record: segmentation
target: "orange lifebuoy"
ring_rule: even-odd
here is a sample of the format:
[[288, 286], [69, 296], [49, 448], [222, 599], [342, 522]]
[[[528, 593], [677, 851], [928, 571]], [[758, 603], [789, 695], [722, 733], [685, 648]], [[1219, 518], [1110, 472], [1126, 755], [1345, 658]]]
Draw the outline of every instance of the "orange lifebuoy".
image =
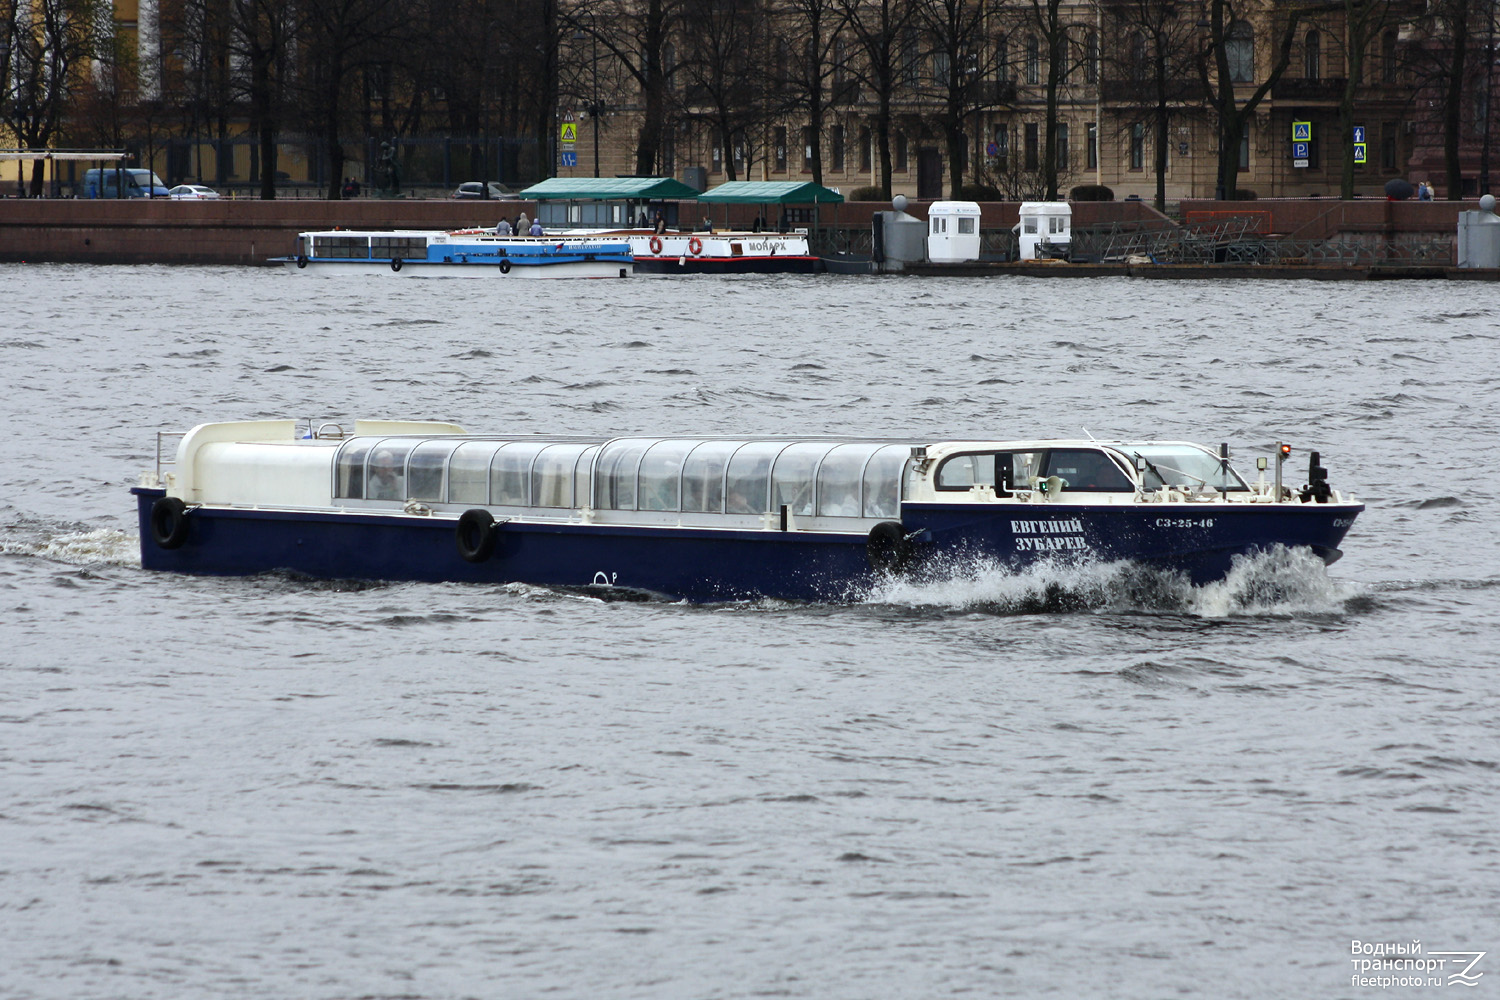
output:
[[703, 246], [701, 239], [694, 237], [689, 240], [688, 248], [691, 253], [695, 255], [702, 254]]
[[663, 244], [660, 238], [656, 236], [651, 236], [649, 243], [650, 249], [652, 253], [657, 255], [661, 254], [663, 248]]

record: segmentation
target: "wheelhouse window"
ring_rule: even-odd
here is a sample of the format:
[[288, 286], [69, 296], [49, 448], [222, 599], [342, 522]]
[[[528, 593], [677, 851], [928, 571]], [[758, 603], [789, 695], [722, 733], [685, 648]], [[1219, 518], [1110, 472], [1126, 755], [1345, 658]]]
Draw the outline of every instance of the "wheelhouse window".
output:
[[1172, 486], [1197, 487], [1208, 486], [1223, 492], [1248, 490], [1247, 485], [1227, 463], [1211, 453], [1190, 445], [1164, 445], [1125, 445], [1126, 452], [1147, 465], [1141, 477], [1144, 488], [1151, 489]]
[[940, 464], [935, 474], [934, 487], [940, 491], [967, 491], [976, 485], [993, 487], [999, 495], [1008, 495], [1017, 481], [1025, 482], [1027, 455], [1023, 453], [967, 453], [948, 457]]
[[1038, 476], [1045, 479], [1055, 475], [1064, 480], [1066, 489], [1077, 492], [1129, 492], [1134, 490], [1134, 483], [1110, 457], [1101, 451], [1056, 449], [1049, 452]]

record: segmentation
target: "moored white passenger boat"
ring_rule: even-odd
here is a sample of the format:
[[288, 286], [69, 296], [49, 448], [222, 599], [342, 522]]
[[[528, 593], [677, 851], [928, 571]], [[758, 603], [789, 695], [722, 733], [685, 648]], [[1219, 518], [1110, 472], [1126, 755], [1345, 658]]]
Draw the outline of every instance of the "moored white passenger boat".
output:
[[199, 424], [135, 487], [145, 568], [228, 575], [284, 570], [320, 577], [532, 584], [625, 589], [706, 602], [762, 596], [815, 600], [854, 599], [888, 573], [937, 574], [978, 559], [1015, 567], [1040, 561], [1134, 561], [1180, 572], [1196, 584], [1223, 577], [1238, 557], [1279, 546], [1306, 548], [1331, 563], [1362, 505], [1330, 488], [1313, 452], [1307, 484], [1295, 492], [1282, 486], [1279, 454], [1274, 479], [1248, 483], [1213, 451], [1187, 443], [1106, 443], [1089, 440], [957, 441], [621, 437], [607, 440], [466, 435], [452, 424], [376, 420], [313, 428], [288, 420]]
[[587, 231], [598, 238], [626, 239], [630, 244], [636, 273], [651, 274], [743, 274], [766, 273], [816, 273], [822, 270], [819, 258], [811, 252], [806, 233], [753, 232], [747, 231], [658, 232], [643, 230]]
[[417, 230], [378, 231], [334, 230], [299, 234], [296, 254], [272, 259], [293, 271], [314, 274], [373, 274], [423, 277], [520, 278], [625, 277], [631, 273], [633, 258], [628, 240], [595, 236], [499, 236], [488, 230], [429, 231]]

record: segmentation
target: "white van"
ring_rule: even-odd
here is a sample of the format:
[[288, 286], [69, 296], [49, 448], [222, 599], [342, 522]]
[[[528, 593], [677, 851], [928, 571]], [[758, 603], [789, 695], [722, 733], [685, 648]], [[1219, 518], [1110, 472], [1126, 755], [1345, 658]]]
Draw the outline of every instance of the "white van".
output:
[[105, 168], [86, 170], [80, 190], [83, 198], [116, 198], [121, 196], [118, 186], [122, 178], [124, 182], [124, 197], [131, 198], [156, 197], [168, 197], [168, 189], [161, 179], [150, 170], [143, 168]]

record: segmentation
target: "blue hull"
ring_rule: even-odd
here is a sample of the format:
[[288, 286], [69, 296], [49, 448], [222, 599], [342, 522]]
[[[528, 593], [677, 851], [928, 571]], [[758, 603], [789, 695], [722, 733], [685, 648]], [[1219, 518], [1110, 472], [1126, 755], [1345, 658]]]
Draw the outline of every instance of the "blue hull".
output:
[[[218, 576], [290, 571], [318, 578], [441, 581], [498, 584], [517, 582], [569, 588], [606, 586], [698, 602], [763, 597], [833, 601], [857, 599], [882, 576], [871, 568], [865, 534], [510, 522], [498, 525], [495, 552], [482, 563], [467, 562], [457, 552], [454, 519], [389, 515], [197, 508], [187, 516], [187, 537], [179, 547], [165, 549], [153, 541], [149, 515], [162, 490], [136, 488], [144, 568]], [[904, 511], [906, 530], [913, 533], [912, 570], [943, 572], [951, 557], [975, 557], [1018, 566], [1043, 560], [1092, 561], [1130, 560], [1185, 572], [1197, 584], [1224, 577], [1236, 556], [1279, 545], [1308, 547], [1331, 563], [1358, 507], [1325, 505], [1213, 511], [1200, 517], [1131, 508], [1042, 506], [970, 514], [939, 505], [907, 504]]]

